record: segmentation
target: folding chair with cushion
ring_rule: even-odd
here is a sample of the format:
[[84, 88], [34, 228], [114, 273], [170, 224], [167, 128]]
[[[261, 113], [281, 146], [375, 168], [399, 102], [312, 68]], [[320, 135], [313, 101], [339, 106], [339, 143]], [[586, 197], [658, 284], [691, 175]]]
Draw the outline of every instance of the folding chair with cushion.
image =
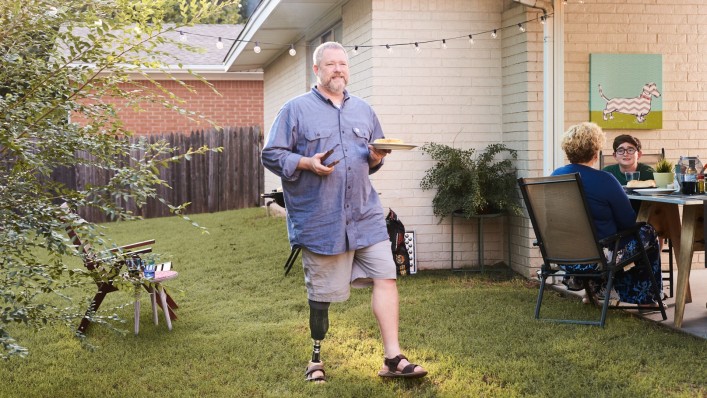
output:
[[[87, 311], [78, 328], [79, 333], [85, 333], [91, 321], [92, 316], [97, 312], [107, 294], [119, 290], [114, 284], [114, 280], [120, 273], [121, 269], [126, 263], [126, 259], [143, 254], [149, 253], [153, 250], [148, 246], [155, 243], [154, 239], [130, 244], [113, 248], [105, 251], [97, 252], [88, 244], [82, 241], [80, 234], [76, 227], [87, 222], [77, 215], [70, 212], [69, 207], [65, 204], [61, 206], [65, 211], [64, 220], [67, 233], [73, 244], [81, 254], [85, 267], [93, 273], [95, 282], [97, 286], [97, 291]], [[164, 293], [164, 299], [156, 303], [164, 310], [168, 325], [171, 330], [171, 320], [177, 319], [174, 309], [179, 308], [174, 301], [158, 283], [153, 286], [146, 282], [143, 286], [148, 292], [154, 293], [157, 288], [161, 297]], [[169, 278], [173, 279], [176, 275]], [[163, 276], [167, 274], [158, 275]]]
[[[594, 273], [565, 273], [566, 276], [578, 276], [595, 278], [607, 281], [600, 318], [598, 321], [583, 320], [549, 319], [553, 321], [593, 325], [604, 327], [607, 311], [610, 305], [610, 296], [616, 271], [642, 258], [643, 261], [636, 262], [637, 266], [647, 266], [650, 276], [650, 263], [644, 246], [640, 244], [638, 253], [632, 257], [621, 259], [618, 263], [615, 255], [605, 256], [604, 247], [611, 248], [613, 253], [618, 253], [622, 239], [632, 237], [640, 242], [639, 229], [646, 223], [638, 223], [629, 229], [603, 239], [598, 239], [584, 193], [579, 173], [535, 178], [519, 178], [518, 181], [543, 259], [540, 275], [540, 287], [535, 310], [535, 318], [540, 320], [540, 310], [547, 279], [559, 270], [559, 265], [583, 264], [598, 264], [598, 271]], [[667, 319], [657, 282], [653, 279], [651, 288], [658, 299], [663, 320]], [[621, 308], [637, 308], [637, 306], [621, 306]]]

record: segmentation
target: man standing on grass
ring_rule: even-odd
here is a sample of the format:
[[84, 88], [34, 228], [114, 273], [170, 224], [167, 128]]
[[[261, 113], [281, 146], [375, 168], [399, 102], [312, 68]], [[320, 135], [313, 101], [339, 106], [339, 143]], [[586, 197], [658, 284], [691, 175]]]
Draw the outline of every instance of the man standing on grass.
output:
[[288, 233], [291, 245], [302, 247], [302, 259], [310, 309], [310, 329], [314, 345], [312, 358], [305, 372], [306, 380], [319, 383], [326, 381], [323, 365], [320, 359], [320, 347], [328, 329], [328, 310], [330, 302], [342, 302], [349, 298], [350, 286], [359, 287], [373, 286], [371, 304], [381, 332], [385, 356], [383, 369], [377, 374], [382, 377], [423, 377], [428, 372], [419, 365], [411, 364], [401, 352], [398, 340], [399, 307], [395, 268], [386, 227], [384, 210], [368, 176], [380, 168], [388, 151], [378, 150], [369, 144], [383, 136], [382, 128], [372, 108], [360, 98], [350, 95], [345, 89], [349, 79], [348, 56], [343, 46], [334, 42], [327, 42], [314, 49], [313, 70], [317, 78], [317, 85], [309, 92], [287, 102], [279, 112], [270, 131], [262, 155], [263, 165], [281, 178], [287, 212]]

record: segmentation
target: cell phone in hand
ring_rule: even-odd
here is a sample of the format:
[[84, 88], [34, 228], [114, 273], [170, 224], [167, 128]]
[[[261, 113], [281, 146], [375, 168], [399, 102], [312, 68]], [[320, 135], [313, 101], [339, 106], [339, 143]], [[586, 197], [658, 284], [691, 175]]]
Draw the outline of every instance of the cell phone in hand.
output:
[[332, 162], [327, 165], [324, 166], [326, 167], [332, 167], [338, 164], [341, 160], [342, 159], [338, 159], [338, 160]]
[[329, 150], [324, 153], [320, 160], [322, 163], [330, 156], [334, 153], [335, 149], [339, 146], [338, 142], [336, 145]]

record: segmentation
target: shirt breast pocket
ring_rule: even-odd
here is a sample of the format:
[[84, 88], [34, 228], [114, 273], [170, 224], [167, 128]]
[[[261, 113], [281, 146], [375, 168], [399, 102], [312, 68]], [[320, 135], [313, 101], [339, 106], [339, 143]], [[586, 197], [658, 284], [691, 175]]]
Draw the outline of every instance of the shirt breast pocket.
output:
[[367, 143], [370, 141], [371, 136], [371, 132], [369, 129], [365, 128], [354, 127], [352, 130], [353, 133], [356, 138], [361, 139]]
[[322, 152], [328, 150], [332, 143], [332, 138], [335, 132], [331, 130], [309, 130], [311, 131], [306, 131], [304, 135], [305, 139], [305, 151], [309, 157], [315, 153]]

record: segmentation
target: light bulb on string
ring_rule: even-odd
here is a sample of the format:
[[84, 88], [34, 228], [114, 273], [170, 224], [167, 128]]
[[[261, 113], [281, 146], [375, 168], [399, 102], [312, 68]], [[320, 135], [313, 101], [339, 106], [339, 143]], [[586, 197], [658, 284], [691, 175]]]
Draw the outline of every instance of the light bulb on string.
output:
[[415, 49], [417, 53], [420, 53], [422, 50], [419, 45], [418, 42], [415, 42], [414, 45], [415, 45]]
[[358, 48], [360, 48], [356, 45], [352, 51], [353, 54], [356, 55], [358, 54]]
[[392, 49], [389, 44], [386, 44], [385, 46], [388, 52], [391, 53], [393, 52]]
[[187, 42], [187, 38], [186, 34], [182, 31], [178, 32], [180, 33], [180, 38], [179, 38], [181, 42]]
[[261, 52], [261, 48], [258, 41], [257, 40], [253, 49], [253, 51], [257, 54], [259, 54]]
[[497, 31], [495, 28], [491, 34], [491, 37], [495, 39], [496, 37], [497, 39]]
[[445, 50], [447, 49], [446, 39], [442, 39], [442, 49], [446, 49]]
[[518, 23], [518, 27], [520, 32], [523, 33], [526, 31], [526, 30], [522, 23]]
[[543, 15], [544, 16], [540, 16], [539, 21], [542, 25], [544, 25], [546, 21], [546, 17]]
[[468, 35], [469, 39], [469, 44], [472, 45], [474, 44], [474, 39], [472, 35], [470, 34]]
[[294, 56], [296, 55], [296, 51], [293, 44], [290, 44], [289, 55]]
[[222, 39], [223, 38], [219, 37], [217, 42], [216, 44], [216, 48], [219, 49], [223, 49], [224, 45], [223, 44]]

